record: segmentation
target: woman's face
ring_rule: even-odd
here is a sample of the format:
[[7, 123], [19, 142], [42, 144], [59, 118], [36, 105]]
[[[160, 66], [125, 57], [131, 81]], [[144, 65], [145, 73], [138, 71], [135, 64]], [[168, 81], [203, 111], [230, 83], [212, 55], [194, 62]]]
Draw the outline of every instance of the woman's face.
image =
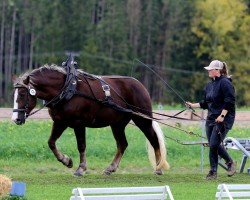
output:
[[213, 78], [218, 77], [222, 74], [220, 74], [220, 70], [214, 69], [210, 70], [208, 70], [208, 74], [210, 78]]

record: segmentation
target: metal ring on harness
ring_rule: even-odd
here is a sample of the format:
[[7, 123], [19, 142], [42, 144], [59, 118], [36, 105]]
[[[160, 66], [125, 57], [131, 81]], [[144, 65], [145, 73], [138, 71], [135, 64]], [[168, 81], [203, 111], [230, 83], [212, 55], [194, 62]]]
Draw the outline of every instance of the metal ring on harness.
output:
[[105, 84], [106, 85], [102, 85], [102, 88], [104, 92], [106, 97], [110, 97], [111, 96], [110, 89], [109, 85]]

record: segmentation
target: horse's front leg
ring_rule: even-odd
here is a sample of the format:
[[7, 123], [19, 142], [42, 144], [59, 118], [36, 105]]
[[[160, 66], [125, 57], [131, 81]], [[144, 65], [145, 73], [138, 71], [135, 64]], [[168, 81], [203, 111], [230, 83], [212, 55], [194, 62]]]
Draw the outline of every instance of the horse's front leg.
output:
[[72, 159], [68, 157], [69, 156], [63, 154], [57, 149], [56, 144], [57, 139], [60, 138], [60, 137], [65, 129], [67, 128], [67, 125], [64, 124], [59, 122], [54, 122], [52, 128], [51, 135], [48, 141], [49, 148], [51, 149], [58, 161], [62, 162], [63, 164], [69, 168], [73, 167], [73, 163]]
[[75, 127], [74, 130], [76, 137], [77, 141], [77, 145], [80, 157], [80, 161], [78, 169], [75, 171], [74, 175], [78, 176], [82, 176], [87, 169], [86, 160], [86, 151], [85, 153], [86, 145], [86, 140], [85, 131], [85, 127], [79, 126], [80, 127]]

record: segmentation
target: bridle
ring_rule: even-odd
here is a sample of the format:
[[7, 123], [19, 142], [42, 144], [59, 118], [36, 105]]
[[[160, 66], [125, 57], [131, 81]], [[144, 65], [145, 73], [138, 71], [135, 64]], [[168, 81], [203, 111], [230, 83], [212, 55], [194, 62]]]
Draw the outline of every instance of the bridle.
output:
[[[70, 95], [73, 96], [75, 92], [74, 90], [76, 86], [76, 77], [70, 77], [68, 81], [64, 84], [63, 88], [60, 90], [59, 94], [54, 97], [50, 100], [48, 101], [44, 101], [44, 103], [42, 107], [28, 114], [27, 111], [27, 110], [29, 107], [29, 96], [33, 96], [32, 97], [36, 96], [36, 90], [33, 88], [20, 82], [15, 84], [14, 87], [15, 89], [20, 88], [25, 88], [27, 92], [26, 94], [25, 104], [24, 108], [21, 108], [13, 109], [13, 112], [23, 113], [24, 115], [24, 119], [26, 119], [30, 116], [36, 113], [45, 107], [50, 107], [48, 106], [54, 107], [65, 99], [66, 99], [69, 91], [68, 90], [72, 91], [74, 92]], [[72, 85], [74, 85], [73, 91], [71, 86]], [[68, 75], [67, 76], [68, 78]]]
[[27, 117], [31, 115], [27, 113], [27, 112], [29, 105], [29, 96], [35, 96], [30, 94], [32, 90], [34, 93], [35, 91], [35, 90], [26, 85], [21, 83], [18, 83], [14, 85], [15, 90], [16, 89], [21, 88], [25, 88], [27, 92], [25, 96], [25, 104], [24, 108], [17, 108], [13, 109], [13, 112], [23, 113], [26, 120], [26, 118], [29, 118]]

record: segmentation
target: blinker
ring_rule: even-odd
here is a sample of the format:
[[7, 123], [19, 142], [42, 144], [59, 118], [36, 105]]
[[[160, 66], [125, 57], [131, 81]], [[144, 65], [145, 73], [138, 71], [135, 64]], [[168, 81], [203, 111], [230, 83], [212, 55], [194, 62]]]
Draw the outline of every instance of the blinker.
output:
[[34, 88], [30, 88], [29, 86], [29, 92], [31, 96], [35, 96], [36, 94], [36, 90]]

